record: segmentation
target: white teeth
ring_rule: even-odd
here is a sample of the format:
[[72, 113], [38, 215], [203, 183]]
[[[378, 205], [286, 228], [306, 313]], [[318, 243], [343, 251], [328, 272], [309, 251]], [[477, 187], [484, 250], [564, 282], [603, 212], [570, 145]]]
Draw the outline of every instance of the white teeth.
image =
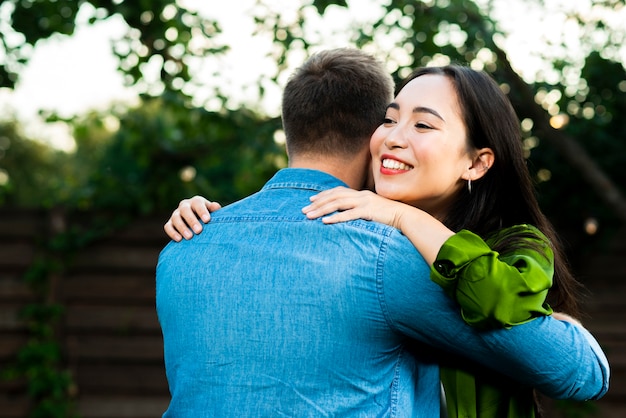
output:
[[385, 159], [383, 160], [382, 161], [382, 166], [389, 169], [400, 170], [410, 170], [412, 167], [396, 160], [390, 159]]

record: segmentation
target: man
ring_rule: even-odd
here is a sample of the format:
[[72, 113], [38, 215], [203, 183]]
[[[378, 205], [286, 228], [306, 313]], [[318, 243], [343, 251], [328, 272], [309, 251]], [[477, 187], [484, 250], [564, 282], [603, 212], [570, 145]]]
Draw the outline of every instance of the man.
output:
[[372, 222], [356, 221], [333, 225], [308, 220], [301, 211], [312, 194], [340, 185], [361, 189], [366, 184], [369, 159], [368, 141], [392, 97], [392, 83], [384, 68], [371, 57], [355, 50], [340, 49], [315, 54], [290, 79], [283, 94], [283, 122], [290, 165], [276, 174], [258, 193], [215, 212], [203, 232], [192, 240], [170, 244], [162, 251], [157, 268], [157, 309], [164, 336], [165, 362], [172, 400], [164, 416], [189, 417], [331, 416], [354, 417], [389, 416], [435, 417], [439, 415], [439, 371], [424, 343], [495, 369], [556, 398], [588, 399], [603, 395], [608, 387], [608, 364], [596, 341], [582, 328], [547, 317], [507, 330], [480, 333], [465, 324], [454, 304], [429, 277], [429, 269], [412, 244], [395, 229]]

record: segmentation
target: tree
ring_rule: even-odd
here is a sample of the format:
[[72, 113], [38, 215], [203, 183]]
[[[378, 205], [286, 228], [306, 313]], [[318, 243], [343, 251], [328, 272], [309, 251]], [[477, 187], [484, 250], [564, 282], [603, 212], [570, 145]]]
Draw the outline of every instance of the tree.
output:
[[228, 47], [216, 43], [214, 38], [221, 30], [216, 22], [207, 19], [171, 0], [142, 0], [138, 1], [120, 0], [6, 0], [0, 3], [0, 58], [0, 87], [12, 88], [38, 40], [61, 35], [72, 35], [79, 23], [90, 24], [116, 16], [121, 16], [128, 26], [126, 35], [111, 46], [120, 61], [120, 69], [125, 73], [128, 84], [137, 86], [143, 90], [151, 90], [145, 84], [142, 68], [149, 63], [159, 69], [158, 91], [167, 90], [182, 92], [191, 78], [189, 67], [190, 60], [224, 52]]
[[[571, 222], [583, 218], [613, 219], [623, 222], [626, 212], [623, 196], [626, 177], [621, 167], [624, 163], [626, 125], [619, 116], [626, 110], [626, 71], [621, 64], [604, 59], [596, 52], [592, 52], [587, 58], [581, 73], [586, 87], [573, 96], [563, 94], [557, 102], [558, 106], [565, 111], [551, 118], [537, 116], [534, 120], [541, 120], [542, 124], [535, 127], [535, 134], [546, 141], [539, 142], [531, 160], [538, 166], [549, 169], [550, 176], [559, 180], [540, 184], [539, 188], [547, 206], [558, 209], [563, 203], [563, 198], [567, 197], [567, 210], [553, 213], [561, 218], [560, 222]], [[597, 201], [599, 196], [605, 201], [605, 205], [589, 204]], [[539, 88], [545, 91], [553, 87], [545, 85]]]
[[[144, 214], [171, 210], [175, 202], [195, 194], [205, 194], [222, 203], [229, 203], [259, 189], [274, 172], [285, 165], [284, 148], [274, 140], [274, 134], [281, 127], [278, 118], [268, 119], [244, 109], [236, 111], [210, 112], [200, 108], [189, 108], [178, 94], [166, 94], [159, 98], [144, 98], [140, 106], [118, 116], [120, 128], [113, 133], [98, 150], [101, 155], [90, 170], [84, 172], [86, 178], [82, 187], [76, 189], [75, 201], [80, 208], [104, 208]], [[78, 138], [78, 153], [82, 151], [83, 144], [101, 118], [96, 117], [84, 120], [82, 133]]]
[[[61, 165], [65, 168], [50, 175], [42, 169], [43, 159], [30, 159], [30, 166], [37, 165], [36, 173], [40, 173], [41, 179], [53, 179], [63, 188], [41, 203], [45, 206], [60, 205], [84, 208], [112, 208], [144, 213], [168, 210], [179, 200], [192, 194], [203, 193], [227, 203], [254, 191], [277, 169], [284, 165], [284, 148], [274, 141], [274, 133], [279, 127], [279, 121], [246, 110], [214, 112], [192, 105], [193, 75], [190, 68], [195, 60], [218, 56], [228, 49], [213, 39], [220, 31], [219, 25], [172, 1], [58, 0], [8, 0], [0, 3], [0, 31], [5, 58], [0, 62], [0, 85], [12, 88], [37, 41], [56, 36], [71, 35], [78, 26], [121, 16], [129, 27], [126, 35], [111, 46], [119, 61], [119, 69], [129, 84], [142, 93], [140, 106], [133, 108], [113, 108], [106, 114], [93, 113], [63, 120], [72, 126], [78, 150]], [[12, 180], [19, 173], [22, 160], [13, 151], [5, 162], [10, 163], [6, 170]], [[149, 84], [144, 70], [147, 64], [159, 68], [157, 80]], [[117, 120], [119, 127], [111, 131], [102, 124], [107, 120]], [[6, 197], [4, 204], [24, 204], [24, 199]], [[38, 145], [39, 153], [62, 154]], [[49, 120], [60, 121], [56, 115], [48, 115]], [[14, 182], [10, 182], [3, 190], [8, 191]]]
[[69, 157], [65, 153], [55, 150], [31, 138], [26, 137], [15, 123], [11, 122], [0, 123], [0, 205], [7, 205], [23, 207], [41, 207], [41, 205], [51, 204], [56, 197], [63, 193], [65, 185], [61, 179], [70, 177], [68, 170]]

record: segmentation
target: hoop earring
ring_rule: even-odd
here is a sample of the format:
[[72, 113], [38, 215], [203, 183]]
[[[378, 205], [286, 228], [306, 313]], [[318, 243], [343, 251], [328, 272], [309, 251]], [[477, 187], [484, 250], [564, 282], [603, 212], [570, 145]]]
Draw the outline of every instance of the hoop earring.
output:
[[472, 190], [471, 181], [471, 179], [468, 179], [468, 181], [467, 185], [469, 194], [471, 194]]

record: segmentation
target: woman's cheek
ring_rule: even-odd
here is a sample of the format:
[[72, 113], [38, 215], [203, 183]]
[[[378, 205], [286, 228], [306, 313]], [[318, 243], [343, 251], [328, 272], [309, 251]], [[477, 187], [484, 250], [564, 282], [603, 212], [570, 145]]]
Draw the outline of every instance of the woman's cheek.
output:
[[370, 140], [370, 151], [372, 155], [373, 155], [377, 154], [379, 150], [381, 145], [384, 141], [385, 137], [384, 136], [384, 128], [381, 124], [374, 132]]

